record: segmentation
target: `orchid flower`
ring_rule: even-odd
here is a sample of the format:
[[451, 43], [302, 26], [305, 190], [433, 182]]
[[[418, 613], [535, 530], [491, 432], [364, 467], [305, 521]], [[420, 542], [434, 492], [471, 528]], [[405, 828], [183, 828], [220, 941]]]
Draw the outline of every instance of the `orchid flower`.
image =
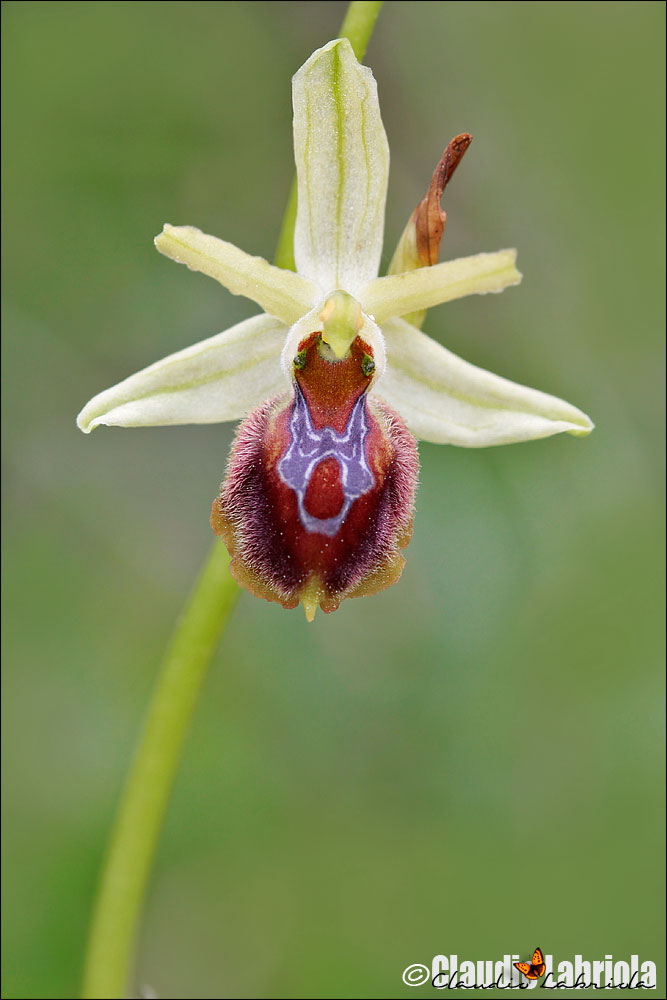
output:
[[449, 146], [427, 196], [409, 220], [387, 276], [378, 277], [382, 246], [389, 152], [372, 72], [358, 63], [348, 40], [336, 39], [315, 52], [293, 78], [294, 141], [299, 203], [293, 240], [296, 272], [276, 267], [194, 227], [166, 225], [155, 241], [159, 251], [254, 301], [264, 311], [211, 338], [165, 358], [95, 396], [80, 412], [77, 425], [86, 433], [99, 425], [142, 426], [243, 420], [237, 432], [220, 495], [213, 503], [212, 524], [231, 552], [231, 573], [251, 592], [291, 608], [302, 602], [310, 621], [317, 607], [333, 612], [344, 597], [370, 594], [397, 581], [404, 563], [401, 550], [410, 539], [418, 468], [416, 438], [472, 448], [530, 440], [564, 432], [585, 436], [594, 426], [583, 412], [558, 398], [514, 383], [464, 362], [418, 329], [426, 309], [466, 295], [498, 292], [521, 281], [512, 249], [436, 263], [444, 216], [438, 205], [442, 191], [470, 137]]

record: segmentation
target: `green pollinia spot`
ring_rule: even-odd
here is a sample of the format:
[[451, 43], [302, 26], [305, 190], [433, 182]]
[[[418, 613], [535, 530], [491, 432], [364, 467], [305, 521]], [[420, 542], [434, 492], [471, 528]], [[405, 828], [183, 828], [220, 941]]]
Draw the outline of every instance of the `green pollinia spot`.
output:
[[293, 360], [294, 367], [299, 370], [301, 370], [305, 367], [306, 359], [306, 350], [300, 350], [295, 356]]

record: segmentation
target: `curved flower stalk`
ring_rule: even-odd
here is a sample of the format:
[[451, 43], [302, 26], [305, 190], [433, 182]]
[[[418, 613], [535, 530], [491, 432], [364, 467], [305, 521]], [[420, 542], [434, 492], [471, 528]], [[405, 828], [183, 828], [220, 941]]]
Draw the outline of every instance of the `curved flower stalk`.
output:
[[238, 431], [220, 495], [213, 503], [212, 525], [230, 550], [232, 573], [251, 592], [293, 608], [301, 601], [310, 620], [318, 607], [332, 612], [345, 597], [372, 593], [396, 581], [404, 564], [401, 550], [410, 538], [418, 465], [415, 439], [474, 447], [530, 440], [562, 432], [585, 435], [594, 427], [586, 414], [560, 399], [516, 384], [465, 362], [419, 331], [425, 309], [466, 295], [498, 292], [521, 281], [512, 249], [436, 263], [445, 218], [439, 207], [441, 193], [471, 139], [461, 135], [446, 149], [428, 193], [409, 221], [386, 277], [379, 277], [389, 156], [373, 75], [358, 63], [347, 39], [336, 39], [314, 53], [293, 79], [294, 141], [298, 186], [298, 207], [294, 242], [296, 273], [276, 267], [193, 227], [166, 225], [155, 241], [159, 251], [256, 302], [264, 312], [211, 338], [161, 360], [93, 398], [78, 415], [78, 426], [87, 433], [99, 425], [134, 426], [207, 423], [245, 418]]

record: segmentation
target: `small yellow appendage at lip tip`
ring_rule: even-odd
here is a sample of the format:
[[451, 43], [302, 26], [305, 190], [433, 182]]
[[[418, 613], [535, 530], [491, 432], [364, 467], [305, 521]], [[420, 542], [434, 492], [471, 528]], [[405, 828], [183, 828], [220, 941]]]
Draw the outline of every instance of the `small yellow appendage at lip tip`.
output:
[[321, 596], [321, 585], [318, 576], [310, 576], [299, 596], [300, 603], [303, 605], [307, 621], [311, 623], [314, 619], [318, 608]]

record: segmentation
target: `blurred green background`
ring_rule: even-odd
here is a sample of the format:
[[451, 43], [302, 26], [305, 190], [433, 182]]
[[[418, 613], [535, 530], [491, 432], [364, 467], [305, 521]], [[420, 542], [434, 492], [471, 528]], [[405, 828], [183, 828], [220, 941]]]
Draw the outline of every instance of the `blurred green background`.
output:
[[[662, 545], [663, 3], [406, 3], [386, 3], [366, 58], [376, 76], [392, 154], [385, 263], [448, 138], [469, 129], [475, 141], [446, 195], [445, 257], [517, 245], [522, 288], [448, 304], [430, 313], [425, 329], [466, 359], [579, 404], [597, 423], [595, 434], [478, 451], [423, 445], [418, 517], [401, 584], [314, 622], [243, 594], [212, 668], [168, 813], [138, 945], [134, 990], [147, 983], [160, 997], [395, 997], [420, 994], [401, 984], [402, 968], [442, 952], [476, 960], [541, 947], [557, 957], [662, 959]], [[7, 3], [4, 14], [5, 807], [4, 997], [70, 997], [77, 988], [94, 887], [114, 807], [165, 640], [212, 540], [208, 520], [233, 430], [231, 425], [78, 433], [73, 418], [88, 397], [139, 367], [252, 314], [256, 307], [157, 255], [151, 241], [165, 221], [193, 224], [270, 258], [292, 174], [290, 76], [313, 50], [338, 32], [343, 3]]]

